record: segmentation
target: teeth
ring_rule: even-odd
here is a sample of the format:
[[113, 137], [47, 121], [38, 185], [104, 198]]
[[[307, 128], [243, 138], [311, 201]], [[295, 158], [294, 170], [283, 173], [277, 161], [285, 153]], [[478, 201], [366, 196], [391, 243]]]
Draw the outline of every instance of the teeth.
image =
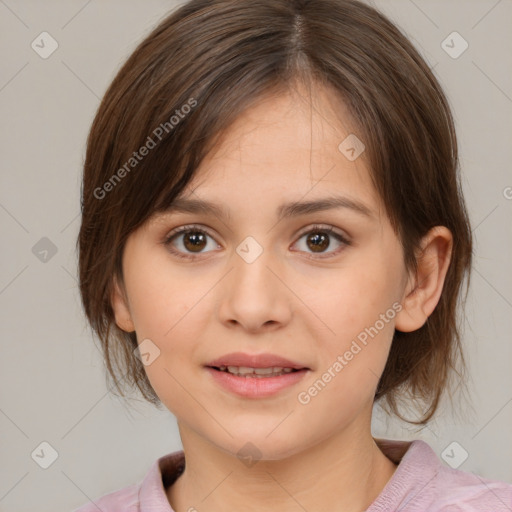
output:
[[241, 367], [233, 366], [220, 366], [218, 370], [225, 371], [231, 374], [241, 376], [250, 376], [254, 377], [259, 378], [267, 376], [276, 376], [292, 372], [294, 369], [290, 368], [277, 367], [261, 368]]

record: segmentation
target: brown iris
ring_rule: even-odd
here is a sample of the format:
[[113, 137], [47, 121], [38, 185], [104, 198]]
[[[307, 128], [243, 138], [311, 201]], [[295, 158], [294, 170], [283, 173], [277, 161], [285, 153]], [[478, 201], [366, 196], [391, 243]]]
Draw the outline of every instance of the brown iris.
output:
[[[315, 252], [321, 252], [329, 247], [329, 238], [325, 233], [321, 232], [312, 232], [307, 238], [307, 242], [309, 247]], [[308, 244], [312, 243], [312, 245]]]
[[206, 234], [200, 231], [190, 231], [185, 234], [184, 239], [184, 245], [186, 249], [192, 252], [200, 252], [205, 247], [206, 243]]

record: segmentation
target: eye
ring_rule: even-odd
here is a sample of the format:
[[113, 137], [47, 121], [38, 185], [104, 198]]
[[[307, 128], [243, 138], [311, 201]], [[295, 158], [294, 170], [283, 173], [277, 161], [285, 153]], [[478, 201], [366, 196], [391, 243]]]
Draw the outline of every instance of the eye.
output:
[[[163, 243], [175, 255], [180, 258], [189, 259], [195, 259], [195, 255], [199, 255], [220, 248], [211, 235], [204, 229], [196, 225], [187, 225], [176, 229], [167, 235]], [[342, 234], [338, 232], [331, 226], [314, 225], [304, 232], [295, 244], [299, 244], [301, 240], [305, 238], [305, 249], [299, 249], [299, 251], [308, 252], [308, 248], [315, 254], [327, 254], [327, 256], [317, 256], [317, 258], [327, 258], [338, 254], [346, 246], [350, 245], [349, 240]], [[341, 248], [335, 251], [325, 251], [332, 246], [331, 239], [335, 239], [337, 244], [341, 244]], [[210, 251], [204, 249], [208, 247], [208, 237], [212, 240], [210, 247]]]
[[305, 238], [305, 253], [309, 247], [314, 254], [324, 254], [328, 248], [332, 245], [331, 241], [333, 237], [339, 245], [341, 243], [341, 248], [337, 250], [328, 252], [326, 256], [320, 256], [320, 258], [328, 258], [338, 254], [346, 246], [350, 245], [349, 240], [342, 234], [334, 230], [333, 226], [327, 226], [315, 225], [307, 230], [299, 239], [298, 243]]
[[[205, 230], [194, 225], [186, 225], [188, 226], [183, 226], [173, 231], [165, 238], [164, 243], [172, 253], [181, 258], [190, 259], [194, 259], [194, 254], [201, 254], [209, 251], [203, 251], [204, 248], [208, 246], [208, 238], [212, 238]], [[211, 245], [213, 249], [221, 247], [217, 244], [213, 242]], [[176, 245], [181, 246], [179, 249], [176, 249]]]

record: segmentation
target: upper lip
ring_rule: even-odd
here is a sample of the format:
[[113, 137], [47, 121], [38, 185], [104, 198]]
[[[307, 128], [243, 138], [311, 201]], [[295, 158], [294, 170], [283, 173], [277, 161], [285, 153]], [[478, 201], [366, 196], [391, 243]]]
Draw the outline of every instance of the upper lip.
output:
[[227, 354], [207, 363], [206, 366], [212, 367], [229, 366], [256, 368], [267, 368], [272, 367], [291, 368], [299, 370], [302, 369], [310, 369], [301, 364], [277, 355], [269, 353], [255, 354], [248, 354], [240, 352]]

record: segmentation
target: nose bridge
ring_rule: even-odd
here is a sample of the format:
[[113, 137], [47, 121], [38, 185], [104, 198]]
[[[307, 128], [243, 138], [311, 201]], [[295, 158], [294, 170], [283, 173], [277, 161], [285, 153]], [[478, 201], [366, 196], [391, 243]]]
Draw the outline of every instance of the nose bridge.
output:
[[268, 242], [265, 246], [252, 236], [247, 236], [236, 248], [233, 257], [233, 263], [235, 267], [232, 275], [233, 285], [232, 290], [240, 294], [246, 298], [264, 292], [267, 296], [264, 300], [271, 301], [272, 295], [275, 295], [275, 284], [270, 282], [276, 278], [270, 271], [268, 267], [275, 265], [276, 258], [271, 253]]
[[281, 323], [286, 322], [289, 314], [289, 299], [286, 295], [286, 288], [282, 286], [274, 273], [279, 273], [276, 263], [278, 259], [272, 252], [270, 248], [265, 247], [252, 236], [248, 236], [237, 246], [232, 258], [233, 269], [222, 290], [221, 304], [219, 310], [220, 320], [225, 321], [235, 321], [249, 329], [254, 330], [265, 324], [273, 322]]

